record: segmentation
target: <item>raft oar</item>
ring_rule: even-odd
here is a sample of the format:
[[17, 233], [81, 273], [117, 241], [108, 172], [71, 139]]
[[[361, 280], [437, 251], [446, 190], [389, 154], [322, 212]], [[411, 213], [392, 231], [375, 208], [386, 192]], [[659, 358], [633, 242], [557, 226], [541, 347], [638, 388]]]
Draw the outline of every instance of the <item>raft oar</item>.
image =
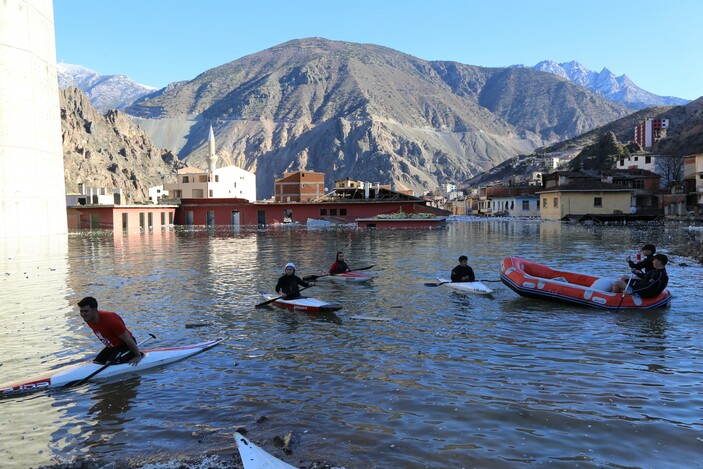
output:
[[[120, 359], [131, 351], [124, 351], [116, 356], [114, 360], [115, 363], [109, 362], [97, 370], [86, 377], [80, 380], [72, 382], [67, 384], [66, 387], [74, 387], [82, 384], [86, 382], [93, 377], [104, 370], [108, 367], [114, 364], [118, 364]], [[152, 339], [156, 339], [155, 335], [150, 333], [148, 337], [144, 339], [136, 345], [139, 347], [143, 344]]]
[[634, 275], [634, 271], [633, 271], [630, 276], [627, 283], [626, 284], [625, 288], [622, 293], [622, 296], [618, 305], [615, 312], [617, 313], [619, 310], [623, 301], [628, 287], [631, 282]]
[[[259, 308], [263, 306], [267, 305], [281, 299], [285, 299], [288, 295], [282, 295], [277, 297], [276, 297], [257, 304], [256, 303], [255, 308]], [[298, 291], [302, 291], [313, 286], [312, 284], [310, 287], [304, 287], [298, 290]]]
[[[309, 275], [302, 278], [305, 281], [314, 281], [318, 279], [319, 278], [329, 276], [333, 274], [326, 273], [328, 274], [314, 275]], [[370, 269], [374, 267], [374, 265], [364, 267], [355, 269], [351, 269], [347, 272], [350, 272], [361, 271]]]

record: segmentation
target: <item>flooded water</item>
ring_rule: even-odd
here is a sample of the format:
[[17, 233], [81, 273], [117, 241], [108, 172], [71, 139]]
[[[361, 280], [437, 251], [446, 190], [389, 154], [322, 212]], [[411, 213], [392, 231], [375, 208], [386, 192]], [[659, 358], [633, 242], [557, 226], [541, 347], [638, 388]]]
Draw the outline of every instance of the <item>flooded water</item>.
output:
[[[500, 259], [514, 254], [555, 267], [613, 277], [628, 273], [624, 260], [646, 242], [654, 242], [663, 251], [693, 234], [681, 225], [639, 227], [590, 227], [534, 222], [498, 220], [454, 223], [440, 231], [308, 231], [304, 228], [228, 231], [182, 231], [126, 236], [109, 233], [77, 233], [61, 240], [23, 240], [4, 246], [0, 266], [0, 382], [10, 381], [94, 355], [101, 347], [78, 314], [75, 302], [87, 295], [96, 296], [102, 308], [119, 312], [138, 340], [153, 332], [158, 338], [148, 346], [183, 345], [225, 336], [226, 342], [187, 361], [121, 380], [0, 400], [0, 467], [21, 468], [93, 458], [103, 461], [168, 461], [217, 454], [234, 461], [233, 432], [244, 426], [251, 440], [295, 466], [324, 460], [348, 468], [406, 468], [515, 467], [545, 464], [555, 467], [702, 467], [703, 453], [702, 267], [687, 258], [671, 256], [668, 269], [673, 300], [668, 309], [609, 312], [521, 298], [498, 282]], [[372, 265], [378, 277], [366, 284], [336, 284], [322, 279], [306, 293], [344, 306], [337, 314], [317, 315], [271, 308], [254, 309], [262, 290], [271, 291], [286, 262], [295, 262], [301, 277], [329, 267], [338, 249], [344, 251], [351, 268]], [[489, 297], [457, 295], [444, 287], [429, 288], [422, 285], [447, 275], [461, 253], [494, 293]], [[291, 456], [274, 446], [271, 439], [293, 431], [298, 437]], [[352, 316], [374, 317], [386, 320], [356, 319]]]

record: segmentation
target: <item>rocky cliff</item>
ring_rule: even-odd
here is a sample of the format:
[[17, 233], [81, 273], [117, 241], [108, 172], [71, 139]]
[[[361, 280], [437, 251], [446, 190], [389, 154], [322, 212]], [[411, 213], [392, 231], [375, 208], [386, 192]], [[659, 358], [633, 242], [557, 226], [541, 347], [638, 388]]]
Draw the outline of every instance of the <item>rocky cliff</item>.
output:
[[130, 202], [141, 202], [148, 199], [148, 187], [159, 185], [166, 181], [175, 181], [177, 168], [184, 166], [172, 152], [156, 148], [147, 134], [120, 111], [109, 111], [103, 115], [94, 108], [86, 94], [74, 87], [70, 87], [60, 92], [61, 117], [64, 160], [64, 173], [67, 193], [77, 193], [79, 183], [84, 183], [87, 187], [104, 188], [121, 188]]

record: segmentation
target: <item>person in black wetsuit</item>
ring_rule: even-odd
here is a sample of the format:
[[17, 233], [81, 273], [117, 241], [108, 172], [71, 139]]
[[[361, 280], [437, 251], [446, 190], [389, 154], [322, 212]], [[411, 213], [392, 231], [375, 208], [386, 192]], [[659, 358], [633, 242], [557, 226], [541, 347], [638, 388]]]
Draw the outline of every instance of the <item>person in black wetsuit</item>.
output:
[[284, 270], [284, 275], [279, 278], [275, 288], [275, 292], [284, 294], [286, 299], [291, 299], [300, 298], [301, 296], [299, 292], [299, 286], [308, 287], [314, 285], [305, 281], [295, 275], [295, 265], [292, 263], [287, 263]]
[[475, 275], [473, 269], [467, 264], [468, 260], [467, 256], [463, 255], [459, 257], [459, 263], [451, 272], [451, 282], [475, 282]]
[[657, 296], [665, 289], [668, 284], [668, 275], [665, 267], [668, 262], [668, 257], [663, 254], [657, 254], [653, 256], [653, 269], [646, 273], [634, 274], [639, 277], [630, 283], [628, 287], [622, 280], [614, 282], [613, 292], [618, 293], [625, 292], [631, 294], [637, 294], [644, 298], [649, 298]]
[[[653, 256], [656, 251], [656, 247], [652, 244], [645, 244], [638, 255], [639, 259], [635, 262], [628, 256], [626, 260], [633, 274], [633, 275], [640, 276], [654, 269], [653, 264]], [[619, 278], [623, 282], [627, 282], [633, 277], [626, 275], [624, 275]]]

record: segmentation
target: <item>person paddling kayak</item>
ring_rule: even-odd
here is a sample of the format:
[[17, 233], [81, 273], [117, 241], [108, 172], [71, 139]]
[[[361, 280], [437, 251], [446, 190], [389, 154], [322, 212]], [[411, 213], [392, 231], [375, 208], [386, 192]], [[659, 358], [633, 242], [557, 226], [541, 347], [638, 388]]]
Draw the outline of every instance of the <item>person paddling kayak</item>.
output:
[[329, 274], [332, 275], [350, 272], [351, 270], [347, 263], [345, 261], [343, 252], [339, 251], [338, 250], [335, 261], [332, 265], [329, 270]]
[[140, 362], [143, 356], [134, 338], [119, 315], [113, 312], [98, 310], [98, 301], [92, 297], [86, 297], [77, 303], [80, 309], [80, 315], [95, 334], [103, 343], [105, 347], [92, 362], [102, 364], [112, 363], [120, 354], [124, 353], [116, 363], [128, 363], [135, 366]]
[[453, 268], [451, 272], [451, 282], [475, 282], [475, 275], [473, 270], [468, 264], [468, 259], [466, 255], [461, 255], [458, 260], [460, 264]]
[[292, 263], [287, 263], [284, 269], [284, 275], [279, 278], [275, 288], [275, 292], [284, 294], [286, 299], [291, 299], [300, 298], [301, 296], [299, 292], [299, 286], [308, 287], [312, 286], [313, 284], [307, 282], [295, 275], [295, 265]]

